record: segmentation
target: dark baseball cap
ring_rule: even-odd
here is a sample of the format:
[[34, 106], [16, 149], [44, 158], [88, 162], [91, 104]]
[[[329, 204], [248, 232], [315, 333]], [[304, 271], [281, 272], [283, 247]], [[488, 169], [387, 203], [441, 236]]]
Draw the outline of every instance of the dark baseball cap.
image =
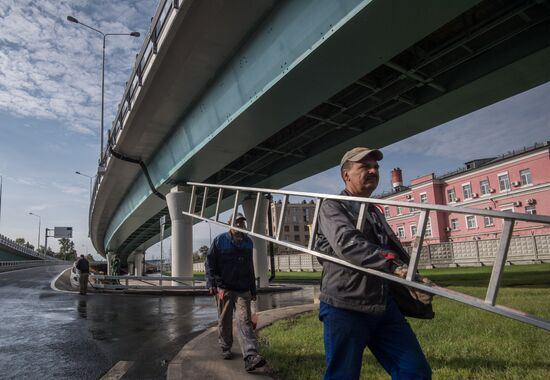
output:
[[[240, 220], [245, 220], [246, 222], [246, 219], [243, 214], [239, 212], [239, 213], [236, 214], [235, 221]], [[232, 219], [233, 219], [233, 215], [231, 215], [228, 222], [231, 223]]]
[[348, 161], [357, 162], [370, 155], [376, 160], [379, 161], [383, 159], [383, 155], [381, 151], [377, 149], [373, 149], [364, 147], [357, 147], [352, 149], [345, 153], [341, 160], [340, 166], [344, 165], [344, 163]]

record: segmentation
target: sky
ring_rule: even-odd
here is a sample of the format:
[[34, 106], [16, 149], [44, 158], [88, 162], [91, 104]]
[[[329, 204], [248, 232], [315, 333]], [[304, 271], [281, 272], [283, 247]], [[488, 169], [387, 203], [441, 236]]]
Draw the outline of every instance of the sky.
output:
[[[73, 240], [79, 253], [94, 253], [88, 234], [89, 179], [74, 172], [93, 175], [97, 167], [100, 133], [102, 36], [65, 19], [69, 15], [106, 33], [140, 32], [142, 37], [117, 36], [107, 37], [105, 79], [105, 130], [111, 125], [135, 60], [156, 10], [157, 0], [112, 1], [0, 0], [0, 174], [3, 184], [0, 224], [0, 233], [14, 239], [21, 236], [35, 245], [38, 237], [38, 218], [28, 213], [40, 214], [42, 227], [40, 244], [44, 244], [44, 227], [73, 226]], [[390, 190], [390, 170], [395, 167], [402, 168], [405, 184], [415, 177], [430, 173], [442, 174], [457, 169], [470, 159], [494, 156], [550, 139], [550, 82], [543, 85], [384, 148], [385, 159], [380, 162], [381, 179], [378, 190]], [[339, 171], [336, 167], [286, 187], [293, 190], [335, 193], [342, 189]], [[220, 228], [212, 226], [211, 230], [203, 223], [195, 226], [194, 248], [209, 244], [210, 236], [222, 232]], [[159, 257], [159, 245], [148, 250], [147, 258]], [[58, 246], [53, 238], [47, 243], [57, 250]], [[170, 245], [168, 240], [164, 250], [165, 257]]]

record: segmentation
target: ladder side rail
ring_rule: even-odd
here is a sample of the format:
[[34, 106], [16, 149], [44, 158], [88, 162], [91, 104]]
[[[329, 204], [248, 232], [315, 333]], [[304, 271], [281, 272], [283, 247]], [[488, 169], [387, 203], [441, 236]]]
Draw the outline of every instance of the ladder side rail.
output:
[[220, 212], [221, 202], [223, 197], [223, 193], [224, 189], [223, 188], [219, 188], [218, 194], [215, 211], [214, 219], [215, 221], [219, 221], [219, 216]]
[[507, 218], [521, 221], [550, 224], [550, 216], [531, 214], [525, 214], [507, 211], [502, 211], [479, 209], [462, 207], [438, 205], [422, 203], [416, 203], [373, 198], [367, 198], [351, 196], [319, 193], [303, 192], [250, 187], [242, 187], [188, 182], [187, 184], [191, 186], [195, 185], [243, 191], [269, 193], [281, 195], [339, 200], [354, 201], [361, 203], [365, 202], [369, 203], [385, 205], [396, 206], [441, 212], [464, 214], [483, 216], [490, 216], [501, 219]]
[[429, 218], [429, 210], [423, 210], [420, 215], [419, 222], [419, 226], [420, 228], [417, 233], [413, 242], [413, 246], [407, 272], [406, 279], [409, 281], [413, 281], [414, 276], [416, 273], [420, 259], [421, 252]]
[[286, 212], [288, 203], [288, 195], [284, 194], [283, 199], [281, 204], [281, 208], [278, 222], [277, 224], [276, 241], [280, 241]]
[[[510, 308], [498, 305], [492, 305], [479, 298], [465, 294], [432, 284], [425, 284], [401, 278], [395, 275], [364, 267], [352, 264], [342, 259], [312, 250], [300, 245], [275, 239], [255, 232], [251, 232], [237, 227], [232, 227], [233, 229], [289, 248], [313, 255], [324, 260], [332, 262], [365, 273], [370, 274], [411, 287], [463, 303], [526, 323], [550, 331], [550, 321], [527, 313]], [[186, 215], [201, 220], [208, 220], [206, 218], [184, 212], [182, 213]], [[230, 227], [225, 223], [211, 221], [222, 227]]]
[[312, 250], [318, 228], [318, 218], [322, 201], [322, 199], [317, 197], [314, 212], [313, 222], [311, 226], [310, 236], [308, 244], [308, 250]]
[[514, 220], [509, 219], [505, 219], [502, 233], [497, 254], [492, 270], [490, 281], [487, 290], [485, 302], [493, 306], [495, 305], [500, 285], [500, 282], [506, 261], [514, 224]]

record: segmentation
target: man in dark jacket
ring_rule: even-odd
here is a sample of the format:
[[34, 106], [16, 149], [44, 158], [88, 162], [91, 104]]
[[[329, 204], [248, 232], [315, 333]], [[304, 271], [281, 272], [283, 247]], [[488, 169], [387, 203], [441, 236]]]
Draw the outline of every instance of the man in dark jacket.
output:
[[[319, 318], [323, 322], [326, 362], [325, 380], [344, 379], [359, 379], [364, 348], [368, 347], [376, 358], [393, 379], [431, 379], [431, 370], [413, 331], [399, 310], [389, 290], [386, 279], [353, 270], [324, 260], [321, 288]], [[316, 241], [316, 250], [345, 260], [355, 265], [391, 273], [398, 267], [394, 260], [399, 257], [403, 249], [396, 237], [387, 226], [381, 213], [370, 203], [367, 208], [366, 219], [362, 231], [356, 228], [359, 212], [359, 203], [348, 201], [327, 200], [322, 203], [318, 219], [319, 229]], [[379, 182], [378, 161], [384, 157], [379, 150], [366, 148], [354, 148], [346, 153], [341, 160], [341, 173], [346, 189], [340, 194], [359, 197], [369, 197], [376, 188]]]
[[[205, 263], [207, 286], [209, 293], [216, 296], [219, 316], [218, 320], [219, 340], [222, 350], [223, 359], [231, 359], [232, 355], [231, 350], [233, 339], [232, 322], [234, 309], [236, 309], [237, 317], [237, 325], [246, 372], [266, 365], [265, 359], [258, 352], [258, 342], [253, 328], [251, 316], [251, 300], [256, 300], [256, 287], [253, 263], [253, 242], [248, 236], [232, 228], [229, 232], [218, 235], [214, 240], [209, 250]], [[242, 214], [238, 213], [235, 217], [234, 226], [242, 229], [246, 227], [246, 220]]]
[[89, 263], [86, 258], [82, 254], [76, 264], [76, 269], [79, 270], [79, 293], [82, 295], [86, 295], [87, 291], [87, 287], [89, 274]]

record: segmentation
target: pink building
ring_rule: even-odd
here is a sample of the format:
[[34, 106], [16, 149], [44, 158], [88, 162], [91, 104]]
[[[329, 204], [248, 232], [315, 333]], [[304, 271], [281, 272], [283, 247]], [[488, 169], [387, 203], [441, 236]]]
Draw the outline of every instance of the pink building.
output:
[[[396, 201], [450, 205], [534, 214], [550, 215], [550, 141], [517, 152], [513, 152], [499, 157], [471, 160], [463, 169], [437, 177], [433, 173], [413, 179], [409, 187], [402, 185], [401, 170], [397, 168], [392, 171], [393, 192], [382, 195], [378, 198]], [[428, 245], [443, 242], [498, 238], [502, 228], [502, 220], [472, 215], [440, 213], [431, 213], [425, 240]], [[410, 244], [416, 232], [420, 212], [410, 208], [385, 206], [384, 211], [388, 222], [404, 244]], [[550, 226], [525, 222], [517, 222], [514, 228], [514, 236], [522, 236], [536, 234], [550, 234]]]

